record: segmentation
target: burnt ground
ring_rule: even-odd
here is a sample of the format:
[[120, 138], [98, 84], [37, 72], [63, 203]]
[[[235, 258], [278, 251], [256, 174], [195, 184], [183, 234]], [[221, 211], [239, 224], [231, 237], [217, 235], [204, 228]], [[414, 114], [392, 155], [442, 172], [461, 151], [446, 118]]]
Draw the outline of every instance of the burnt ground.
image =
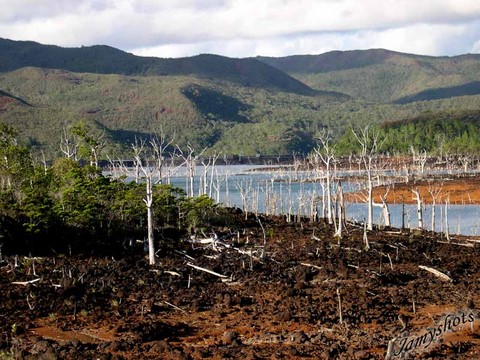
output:
[[[0, 358], [47, 359], [237, 359], [384, 359], [390, 339], [420, 335], [428, 329], [439, 325], [447, 315], [473, 312], [477, 320], [480, 303], [480, 247], [473, 241], [442, 243], [440, 237], [421, 232], [401, 233], [397, 231], [369, 233], [370, 250], [364, 250], [363, 228], [350, 225], [348, 234], [338, 243], [329, 225], [304, 223], [288, 224], [281, 218], [261, 218], [267, 239], [266, 258], [260, 259], [264, 232], [254, 218], [239, 226], [239, 233], [226, 228], [215, 230], [222, 243], [204, 244], [183, 240], [161, 246], [157, 266], [148, 266], [146, 257], [137, 250], [121, 258], [99, 258], [72, 256], [33, 258], [18, 257], [4, 256], [0, 265]], [[480, 321], [476, 320], [435, 337], [435, 341], [407, 352], [405, 358], [434, 359], [474, 359], [480, 355]], [[420, 269], [419, 265], [431, 267], [449, 276], [453, 281], [445, 281], [427, 271]], [[227, 276], [222, 278], [195, 268], [191, 264]], [[340, 320], [339, 301], [342, 309]]]

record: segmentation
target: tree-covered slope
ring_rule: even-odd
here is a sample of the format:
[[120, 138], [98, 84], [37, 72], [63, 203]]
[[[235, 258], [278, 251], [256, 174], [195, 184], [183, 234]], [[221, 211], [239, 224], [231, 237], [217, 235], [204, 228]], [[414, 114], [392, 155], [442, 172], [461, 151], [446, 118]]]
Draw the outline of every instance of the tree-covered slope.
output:
[[[480, 95], [476, 95], [479, 88], [474, 75], [477, 65], [477, 56], [439, 59], [381, 51], [349, 53], [342, 61], [335, 61], [340, 53], [331, 53], [321, 57], [288, 57], [288, 71], [322, 69], [315, 76], [331, 77], [333, 85], [325, 85], [321, 91], [314, 91], [269, 65], [253, 59], [232, 59], [211, 55], [180, 59], [140, 58], [112, 48], [100, 46], [76, 49], [66, 49], [29, 42], [15, 42], [0, 39], [0, 47], [13, 49], [0, 52], [0, 120], [18, 129], [22, 143], [45, 152], [50, 158], [58, 155], [62, 129], [83, 120], [97, 134], [105, 133], [109, 145], [104, 153], [125, 154], [131, 142], [161, 129], [180, 146], [190, 144], [197, 148], [229, 154], [270, 155], [309, 152], [315, 144], [315, 135], [319, 129], [327, 128], [340, 138], [349, 124], [360, 126], [414, 118], [426, 112], [434, 114], [440, 111], [480, 111]], [[361, 97], [392, 97], [394, 91], [396, 104], [365, 100]], [[450, 84], [447, 90], [424, 89], [428, 83]], [[346, 90], [358, 98], [337, 93]], [[44, 67], [21, 67], [27, 64], [36, 64]], [[412, 82], [414, 75], [425, 80]], [[64, 69], [72, 67], [78, 69], [78, 73]], [[455, 59], [460, 64], [457, 68], [451, 62]], [[462, 76], [471, 80], [463, 84]], [[429, 76], [428, 71], [441, 74]], [[335, 66], [343, 70], [334, 71]]]
[[411, 102], [419, 100], [428, 100], [476, 94], [480, 94], [480, 89], [468, 85], [480, 79], [480, 55], [466, 55], [451, 57], [435, 57], [406, 54], [380, 49], [373, 50], [336, 51], [318, 55], [302, 55], [279, 58], [259, 57], [257, 59], [288, 73], [313, 88], [344, 93], [354, 97], [358, 97], [373, 101], [386, 102]]
[[221, 81], [228, 81], [247, 86], [273, 89], [296, 93], [307, 94], [313, 92], [309, 87], [281, 71], [253, 58], [236, 59], [215, 55], [206, 54], [190, 57], [174, 59], [169, 59], [149, 57], [141, 57], [107, 46], [96, 46], [76, 48], [66, 48], [50, 45], [45, 45], [30, 41], [14, 41], [0, 38], [0, 72], [7, 72], [26, 67], [36, 67], [48, 69], [60, 69], [74, 72], [108, 74], [135, 75], [189, 75]]
[[[241, 86], [234, 82], [218, 81], [190, 76], [134, 76], [75, 73], [62, 70], [54, 70], [29, 67], [14, 71], [0, 74], [0, 100], [0, 120], [16, 127], [20, 132], [21, 138], [29, 145], [47, 149], [48, 154], [58, 152], [62, 127], [87, 119], [99, 132], [106, 131], [111, 143], [117, 144], [117, 150], [133, 141], [135, 137], [161, 130], [171, 135], [180, 146], [190, 143], [198, 148], [212, 147], [232, 128], [239, 124], [282, 122], [287, 126], [302, 119], [306, 124], [300, 131], [314, 133], [314, 126], [323, 123], [335, 125], [337, 118], [328, 119], [324, 116], [328, 112], [333, 113], [337, 105], [345, 102], [347, 98], [324, 94], [306, 95]], [[263, 148], [267, 154], [273, 151], [288, 152], [286, 148], [271, 142]], [[255, 153], [255, 149], [243, 148], [242, 153]], [[300, 144], [300, 148], [308, 151], [308, 144]], [[244, 133], [237, 133], [238, 137], [243, 137]]]
[[22, 142], [37, 149], [41, 149], [51, 156], [58, 155], [62, 128], [84, 119], [98, 134], [105, 132], [110, 145], [107, 149], [111, 153], [122, 153], [135, 139], [162, 129], [182, 147], [188, 143], [197, 148], [209, 147], [211, 151], [223, 152], [227, 154], [265, 155], [309, 152], [314, 144], [313, 138], [318, 130], [326, 127], [337, 136], [341, 136], [348, 124], [360, 126], [370, 123], [380, 123], [412, 118], [427, 111], [452, 110], [480, 110], [480, 96], [468, 96], [430, 101], [422, 101], [405, 104], [384, 104], [326, 94], [303, 95], [287, 92], [243, 86], [233, 82], [219, 81], [189, 76], [134, 76], [75, 73], [66, 71], [31, 68], [25, 68], [0, 75], [0, 121], [8, 123], [19, 130]]

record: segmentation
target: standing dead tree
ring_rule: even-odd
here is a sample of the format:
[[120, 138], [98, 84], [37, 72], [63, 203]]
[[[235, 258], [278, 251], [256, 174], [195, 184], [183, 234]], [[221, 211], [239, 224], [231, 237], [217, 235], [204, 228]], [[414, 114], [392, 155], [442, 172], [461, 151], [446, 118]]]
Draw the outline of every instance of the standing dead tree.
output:
[[248, 218], [248, 204], [252, 194], [253, 190], [252, 184], [252, 180], [249, 181], [251, 182], [245, 182], [241, 181], [236, 183], [236, 188], [237, 188], [242, 201], [242, 209], [245, 214], [245, 220], [249, 219]]
[[331, 135], [327, 132], [324, 131], [317, 136], [317, 139], [321, 142], [314, 150], [314, 157], [317, 161], [314, 162], [317, 163], [319, 158], [325, 167], [326, 192], [327, 202], [327, 219], [329, 224], [333, 223], [332, 205], [331, 192], [332, 194], [331, 183], [332, 178], [331, 165], [335, 162], [336, 152], [335, 145], [331, 145], [332, 139]]
[[419, 229], [423, 229], [423, 218], [422, 205], [422, 201], [419, 189], [417, 188], [411, 190], [414, 196], [414, 200], [416, 200], [417, 204], [417, 211], [418, 223], [418, 227]]
[[146, 195], [143, 200], [147, 208], [147, 234], [148, 242], [149, 264], [154, 266], [155, 262], [154, 228], [153, 221], [153, 179], [156, 171], [154, 167], [150, 167], [148, 163], [148, 156], [146, 146], [146, 140], [138, 140], [136, 139], [134, 144], [132, 144], [133, 155], [136, 169], [138, 169], [143, 176], [146, 187]]
[[382, 195], [380, 195], [381, 204], [375, 204], [373, 205], [379, 206], [382, 210], [382, 215], [384, 220], [384, 224], [387, 228], [391, 226], [391, 218], [389, 209], [387, 201], [387, 197], [390, 190], [390, 186], [386, 186], [385, 189], [385, 193]]
[[165, 160], [165, 154], [167, 150], [173, 142], [173, 138], [168, 142], [165, 134], [162, 129], [159, 134], [155, 134], [150, 140], [149, 142], [152, 149], [155, 161], [155, 169], [157, 173], [157, 183], [162, 184], [164, 176], [163, 175], [163, 171]]
[[189, 181], [189, 185], [187, 188], [187, 195], [191, 197], [195, 196], [194, 193], [194, 186], [197, 160], [200, 158], [207, 148], [205, 148], [199, 153], [195, 155], [195, 149], [189, 144], [187, 144], [187, 151], [183, 151], [177, 144], [177, 148], [179, 152], [179, 156], [184, 160], [184, 164], [187, 169]]
[[459, 160], [462, 164], [463, 168], [463, 172], [466, 173], [468, 172], [468, 168], [472, 161], [472, 157], [470, 155], [466, 154], [462, 155], [464, 156], [459, 157]]
[[71, 130], [72, 134], [76, 136], [79, 147], [80, 152], [85, 154], [89, 153], [90, 165], [98, 169], [98, 160], [101, 152], [107, 144], [105, 137], [105, 131], [102, 131], [99, 135], [90, 125], [83, 121], [82, 121], [77, 124], [73, 126]]
[[366, 127], [357, 132], [352, 129], [352, 131], [360, 146], [360, 157], [365, 169], [367, 179], [367, 226], [368, 230], [373, 230], [373, 183], [372, 176], [374, 169], [374, 161], [378, 155], [378, 152], [384, 140], [380, 142], [380, 136], [379, 132], [372, 129], [367, 125]]
[[152, 137], [148, 143], [146, 139], [135, 139], [135, 143], [131, 146], [133, 151], [134, 169], [137, 183], [141, 180], [145, 183], [146, 191], [144, 200], [147, 210], [147, 236], [148, 242], [149, 264], [154, 266], [155, 262], [154, 225], [153, 212], [153, 187], [155, 183], [162, 183], [162, 179], [163, 175], [162, 170], [165, 153], [172, 141], [167, 141], [165, 136], [163, 135]]
[[338, 223], [335, 235], [338, 239], [339, 242], [342, 238], [343, 236], [343, 230], [345, 219], [345, 208], [343, 190], [342, 186], [340, 181], [339, 180], [337, 187], [336, 204], [337, 202], [336, 211], [336, 218], [338, 219]]
[[442, 190], [443, 184], [438, 185], [434, 185], [430, 181], [428, 185], [428, 190], [427, 190], [430, 195], [432, 199], [431, 218], [431, 225], [432, 233], [436, 232], [435, 231], [435, 221], [436, 211], [435, 207], [439, 196]]
[[76, 142], [74, 138], [69, 132], [66, 125], [64, 125], [62, 131], [61, 135], [60, 148], [61, 152], [65, 155], [66, 158], [71, 159], [77, 161], [78, 147], [79, 146], [78, 142]]
[[416, 151], [412, 144], [410, 147], [410, 149], [412, 153], [412, 157], [413, 163], [419, 171], [422, 177], [424, 175], [425, 167], [425, 165], [428, 159], [426, 150]]

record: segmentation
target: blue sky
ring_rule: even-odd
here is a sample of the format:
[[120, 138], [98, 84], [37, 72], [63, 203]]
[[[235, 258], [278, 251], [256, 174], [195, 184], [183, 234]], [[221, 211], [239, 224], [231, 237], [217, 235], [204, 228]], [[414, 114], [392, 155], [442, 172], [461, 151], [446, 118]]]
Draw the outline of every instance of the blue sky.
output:
[[0, 37], [18, 40], [32, 40], [47, 44], [74, 47], [98, 44], [105, 44], [143, 56], [174, 57], [195, 55], [201, 53], [212, 53], [235, 57], [244, 57], [260, 55], [273, 56], [283, 56], [297, 54], [318, 54], [333, 50], [344, 50], [382, 48], [404, 52], [428, 55], [454, 55], [480, 52], [480, 0], [240, 0], [3, 0], [0, 16]]

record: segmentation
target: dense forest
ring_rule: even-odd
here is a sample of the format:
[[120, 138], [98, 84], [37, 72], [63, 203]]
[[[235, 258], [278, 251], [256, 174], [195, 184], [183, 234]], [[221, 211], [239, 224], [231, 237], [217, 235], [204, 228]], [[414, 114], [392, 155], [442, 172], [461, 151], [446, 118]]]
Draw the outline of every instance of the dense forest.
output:
[[[393, 155], [398, 154], [402, 155], [411, 153], [412, 149], [416, 151], [424, 151], [429, 155], [460, 154], [477, 154], [480, 150], [480, 140], [478, 136], [480, 129], [480, 112], [452, 112], [448, 111], [435, 113], [427, 112], [416, 118], [407, 120], [385, 123], [375, 126], [381, 140], [380, 152]], [[337, 149], [339, 154], [346, 155], [353, 153], [359, 150], [358, 144], [352, 131], [348, 131], [338, 140]]]

